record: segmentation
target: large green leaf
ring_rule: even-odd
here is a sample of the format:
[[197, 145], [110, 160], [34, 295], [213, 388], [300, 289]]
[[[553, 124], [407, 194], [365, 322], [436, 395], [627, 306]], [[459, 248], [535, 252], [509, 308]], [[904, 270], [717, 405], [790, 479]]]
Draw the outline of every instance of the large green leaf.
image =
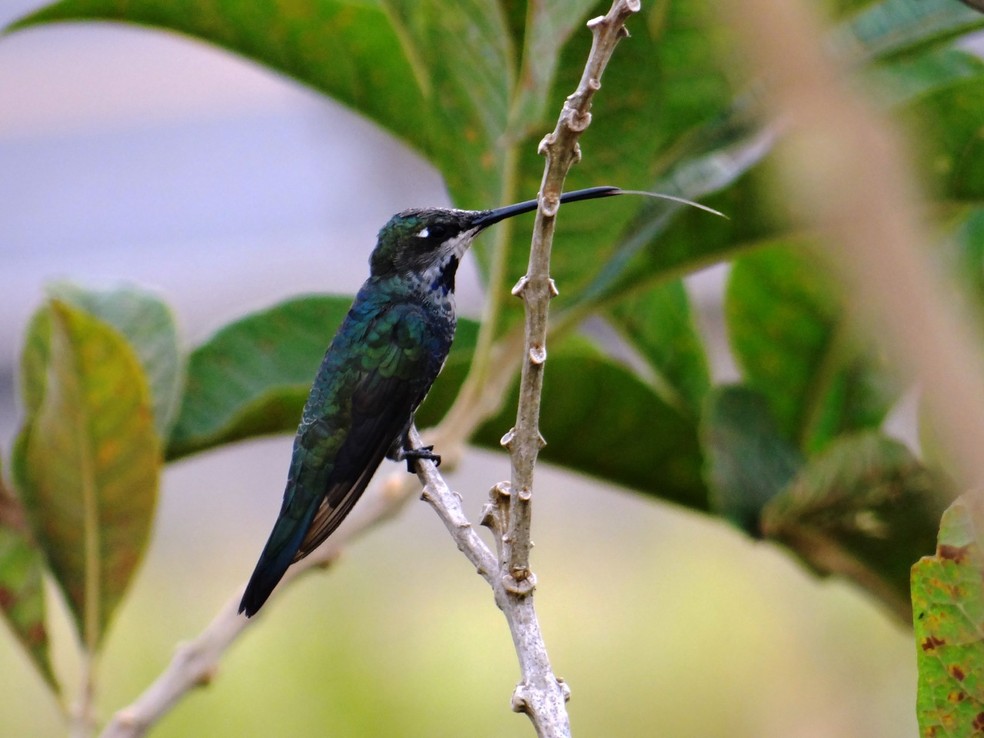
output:
[[705, 471], [713, 512], [730, 520], [755, 538], [761, 535], [760, 515], [764, 506], [784, 489], [803, 464], [802, 456], [779, 432], [765, 397], [751, 389], [739, 386], [716, 387], [708, 396], [701, 424], [701, 441], [707, 461]]
[[[702, 459], [695, 422], [667, 404], [645, 383], [632, 372], [594, 349], [570, 340], [550, 353], [543, 390], [540, 429], [547, 443], [540, 456], [545, 461], [631, 488], [652, 496], [700, 510], [708, 509], [707, 491], [701, 476]], [[517, 387], [508, 396], [501, 414], [484, 425], [476, 434], [475, 442], [490, 448], [498, 448], [501, 437], [514, 424], [518, 395]]]
[[[711, 100], [704, 101], [704, 111], [717, 111], [710, 119], [683, 132], [660, 156], [647, 188], [705, 202], [731, 216], [731, 221], [709, 218], [706, 213], [661, 203], [643, 206], [636, 217], [617, 221], [621, 228], [589, 284], [573, 294], [581, 314], [595, 304], [612, 302], [655, 283], [686, 274], [789, 231], [788, 218], [775, 207], [769, 179], [753, 169], [771, 149], [773, 137], [763, 124], [757, 95], [746, 92], [727, 105]], [[892, 58], [877, 67], [870, 83], [886, 86], [881, 98], [888, 104], [907, 107], [901, 112], [913, 126], [932, 128], [933, 149], [925, 157], [931, 171], [950, 177], [943, 193], [965, 199], [975, 194], [979, 177], [957, 181], [953, 169], [935, 170], [942, 161], [962, 161], [964, 169], [980, 159], [976, 112], [981, 109], [977, 99], [982, 88], [981, 63], [962, 51], [932, 48], [956, 34], [984, 25], [984, 17], [976, 16], [950, 0], [887, 0], [840, 24], [833, 33], [832, 43], [846, 46], [857, 61]], [[941, 118], [955, 119], [949, 132], [935, 131]]]
[[[543, 390], [540, 429], [547, 443], [540, 455], [542, 460], [699, 510], [708, 509], [707, 491], [701, 477], [702, 462], [695, 421], [663, 401], [652, 387], [627, 368], [602, 354], [598, 349], [582, 341], [571, 340], [550, 351]], [[515, 385], [504, 399], [501, 411], [478, 430], [472, 442], [501, 452], [500, 439], [514, 424], [519, 390]], [[427, 424], [441, 417], [454, 398], [450, 391], [464, 374], [465, 364], [449, 361], [441, 377], [448, 382], [435, 387], [417, 418]]]
[[344, 297], [300, 297], [244, 317], [223, 328], [188, 356], [185, 389], [178, 417], [168, 441], [167, 456], [171, 459], [245, 437], [296, 429], [302, 407], [328, 344], [351, 305], [351, 299]]
[[748, 384], [767, 397], [783, 435], [805, 451], [818, 449], [842, 432], [878, 426], [899, 395], [899, 386], [890, 380], [884, 361], [870, 345], [862, 344], [855, 334], [856, 326], [839, 299], [838, 291], [818, 260], [801, 245], [797, 247], [772, 247], [743, 256], [735, 262], [727, 290], [725, 307], [731, 345]]
[[619, 302], [608, 314], [610, 324], [618, 331], [622, 338], [636, 350], [652, 374], [654, 387], [665, 401], [694, 418], [698, 417], [703, 398], [710, 386], [710, 375], [702, 340], [697, 332], [688, 295], [681, 280], [676, 280], [657, 286], [646, 292]]
[[896, 57], [918, 52], [928, 45], [945, 41], [984, 25], [984, 18], [978, 13], [951, 0], [885, 0], [857, 14], [837, 30], [832, 40], [862, 59]]
[[510, 135], [514, 140], [518, 140], [533, 132], [535, 126], [541, 123], [549, 111], [549, 93], [555, 77], [561, 49], [577, 26], [581, 23], [589, 9], [598, 4], [596, 0], [534, 0], [526, 4], [525, 31], [520, 76], [510, 113]]
[[902, 444], [872, 432], [842, 437], [809, 461], [791, 485], [764, 508], [761, 528], [766, 537], [783, 543], [819, 574], [837, 574], [852, 579], [881, 600], [894, 613], [908, 623], [911, 618], [909, 572], [912, 564], [935, 548], [936, 522], [950, 499], [949, 481], [921, 465]]
[[918, 673], [917, 715], [922, 736], [946, 736], [950, 738], [974, 738], [984, 733], [984, 588], [980, 585], [984, 577], [984, 513], [976, 496], [966, 495], [958, 500], [943, 514], [935, 556], [925, 556], [912, 567], [912, 597]]
[[132, 349], [115, 329], [80, 309], [54, 299], [44, 309], [49, 313], [47, 321], [34, 321], [49, 328], [47, 363], [41, 368], [33, 361], [24, 363], [22, 380], [41, 401], [29, 413], [15, 448], [14, 475], [33, 534], [67, 600], [87, 650], [98, 650], [109, 622], [132, 577], [148, 539], [156, 502], [160, 461], [160, 440], [155, 431], [149, 384]]
[[984, 63], [979, 57], [962, 49], [945, 47], [941, 49], [932, 49], [920, 55], [906, 57], [877, 65], [865, 70], [870, 84], [879, 91], [879, 98], [882, 103], [892, 108], [918, 105], [920, 99], [928, 95], [941, 94], [944, 90], [981, 77]]
[[76, 306], [114, 327], [124, 335], [135, 352], [149, 382], [153, 400], [155, 423], [159, 436], [165, 437], [175, 418], [181, 393], [182, 371], [178, 346], [177, 330], [170, 309], [157, 297], [141, 289], [127, 286], [110, 290], [94, 291], [66, 283], [60, 283], [49, 287], [50, 293], [59, 299]]
[[[180, 412], [169, 439], [167, 456], [173, 459], [225, 443], [259, 435], [296, 430], [302, 408], [327, 347], [351, 304], [351, 297], [307, 296], [286, 301], [266, 310], [249, 315], [225, 327], [192, 352], [188, 359], [186, 385]], [[460, 320], [450, 362], [463, 354], [470, 355], [477, 330], [475, 322]], [[456, 393], [456, 385], [448, 391]]]
[[271, 0], [261, 3], [240, 3], [221, 0], [61, 0], [14, 23], [12, 30], [58, 21], [99, 20], [119, 21], [170, 29], [233, 51], [312, 87], [359, 111], [420, 151], [441, 169], [452, 191], [468, 201], [492, 203], [501, 195], [502, 141], [508, 114], [508, 103], [516, 72], [514, 55], [498, 4], [478, 1], [447, 3], [434, 0], [368, 2], [364, 0]]
[[[614, 184], [628, 188], [647, 189], [663, 166], [661, 155], [688, 130], [713, 118], [728, 107], [732, 92], [728, 76], [722, 69], [722, 52], [727, 42], [716, 19], [715, 6], [703, 0], [686, 3], [649, 4], [627, 23], [631, 37], [621, 42], [606, 70], [601, 89], [593, 101], [591, 125], [581, 137], [582, 161], [569, 172], [566, 189], [602, 184]], [[551, 269], [561, 291], [554, 310], [578, 301], [592, 276], [614, 256], [619, 236], [647, 201], [625, 197], [593, 203], [582, 203], [563, 208], [558, 219], [558, 232]], [[554, 111], [577, 86], [591, 45], [591, 34], [581, 29], [564, 48], [550, 99]], [[537, 192], [543, 165], [532, 141], [521, 149], [519, 188], [521, 195]], [[525, 273], [528, 255], [527, 230], [510, 247], [508, 285]], [[507, 304], [518, 312], [520, 305]]]
[[45, 619], [45, 603], [43, 587], [43, 559], [39, 550], [30, 541], [21, 509], [0, 478], [0, 611], [18, 640], [47, 683], [56, 693], [60, 689], [53, 672], [49, 656], [49, 643]]
[[984, 112], [984, 64], [976, 64], [973, 75], [966, 75], [919, 97], [915, 103], [904, 110], [905, 121], [911, 129], [918, 133], [917, 153], [925, 164], [922, 168], [928, 180], [927, 184], [940, 198], [952, 203], [979, 206], [984, 202], [984, 138], [980, 134]]

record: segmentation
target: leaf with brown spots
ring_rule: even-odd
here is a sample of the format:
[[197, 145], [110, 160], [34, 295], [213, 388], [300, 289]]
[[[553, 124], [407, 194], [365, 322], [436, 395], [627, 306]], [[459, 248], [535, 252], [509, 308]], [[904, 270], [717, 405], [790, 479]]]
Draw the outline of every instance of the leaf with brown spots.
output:
[[980, 738], [984, 733], [984, 557], [984, 501], [965, 494], [943, 514], [936, 555], [922, 558], [912, 569], [912, 596], [918, 669], [919, 673], [917, 711], [921, 734], [925, 737], [945, 735], [949, 738]]
[[48, 639], [45, 624], [45, 605], [42, 576], [43, 570], [43, 560], [40, 552], [29, 540], [19, 505], [0, 478], [0, 611], [18, 640], [47, 683], [56, 692], [60, 691], [49, 658]]

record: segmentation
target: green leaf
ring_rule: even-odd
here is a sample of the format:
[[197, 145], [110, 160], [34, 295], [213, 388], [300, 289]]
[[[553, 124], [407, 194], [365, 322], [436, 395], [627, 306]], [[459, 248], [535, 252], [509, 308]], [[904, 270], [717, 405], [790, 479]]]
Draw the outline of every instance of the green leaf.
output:
[[906, 105], [915, 105], [925, 96], [940, 93], [944, 90], [975, 79], [979, 81], [984, 69], [984, 61], [969, 52], [954, 48], [932, 49], [918, 56], [911, 56], [878, 65], [866, 71], [866, 76], [873, 87], [879, 91], [879, 97], [883, 104], [896, 108]]
[[[649, 495], [700, 510], [708, 509], [707, 491], [701, 476], [702, 461], [695, 422], [664, 402], [649, 386], [628, 369], [583, 342], [571, 340], [551, 350], [543, 389], [540, 428], [547, 443], [540, 455], [542, 460], [637, 490]], [[518, 398], [518, 382], [509, 393], [499, 414], [480, 428], [473, 440], [478, 445], [501, 451], [500, 438], [514, 425]]]
[[842, 45], [863, 58], [880, 58], [916, 53], [930, 44], [943, 42], [984, 25], [984, 18], [979, 14], [950, 0], [886, 0], [858, 14], [838, 30], [832, 40], [835, 45]]
[[441, 0], [382, 0], [393, 28], [413, 69], [422, 97], [415, 103], [427, 112], [428, 147], [420, 146], [414, 137], [407, 139], [431, 159], [441, 171], [455, 199], [469, 206], [489, 207], [502, 193], [504, 147], [510, 101], [516, 81], [516, 56], [500, 4], [477, 0], [448, 3]]
[[837, 289], [820, 262], [802, 244], [797, 247], [776, 246], [746, 255], [735, 261], [726, 293], [725, 310], [732, 349], [749, 385], [767, 397], [783, 436], [807, 452], [818, 449], [843, 432], [878, 426], [899, 395], [899, 386], [888, 379], [887, 366], [871, 346], [864, 346], [854, 333], [855, 325], [840, 302]]
[[981, 135], [981, 111], [984, 107], [984, 64], [979, 64], [974, 75], [969, 75], [936, 88], [920, 97], [903, 111], [903, 118], [908, 127], [918, 132], [919, 153], [927, 180], [926, 185], [948, 202], [978, 206], [984, 204], [984, 139]]
[[351, 304], [351, 297], [299, 297], [242, 318], [221, 329], [189, 355], [187, 363], [185, 389], [179, 413], [168, 442], [167, 457], [173, 459], [224, 443], [254, 436], [296, 429], [302, 407], [326, 349]]
[[49, 643], [45, 620], [45, 603], [43, 587], [43, 559], [39, 550], [30, 542], [20, 508], [0, 479], [0, 610], [12, 631], [50, 688], [57, 694], [60, 688], [53, 672], [49, 654]]
[[[174, 459], [225, 443], [271, 433], [294, 432], [318, 368], [330, 342], [351, 305], [352, 297], [306, 296], [286, 301], [270, 308], [244, 317], [223, 328], [191, 353], [188, 360], [185, 391], [178, 419], [172, 430], [167, 449], [168, 459]], [[478, 328], [472, 321], [460, 320], [450, 362], [464, 352], [469, 355]]]
[[171, 311], [159, 298], [141, 289], [127, 286], [105, 291], [88, 290], [68, 283], [59, 283], [49, 287], [50, 295], [84, 310], [120, 331], [132, 347], [150, 384], [153, 400], [155, 423], [159, 435], [165, 437], [176, 416], [181, 393], [182, 371], [179, 353], [177, 331]]
[[909, 596], [909, 570], [916, 560], [934, 549], [936, 522], [950, 498], [950, 484], [942, 476], [922, 466], [902, 444], [871, 431], [838, 439], [822, 453], [811, 459], [791, 485], [764, 508], [761, 527], [766, 537], [783, 543], [818, 573], [843, 575], [869, 591], [905, 622], [911, 622], [912, 613]]
[[[587, 285], [573, 293], [581, 315], [596, 304], [609, 304], [650, 285], [684, 275], [788, 232], [790, 225], [787, 216], [775, 207], [770, 180], [755, 168], [771, 149], [774, 136], [762, 123], [758, 96], [745, 93], [730, 102], [706, 100], [702, 111], [720, 111], [713, 117], [690, 127], [659, 154], [653, 180], [643, 185], [647, 189], [699, 200], [733, 217], [728, 221], [711, 218], [705, 213], [659, 202], [640, 207], [636, 218], [623, 219], [620, 212], [612, 221], [622, 227], [610, 240], [614, 244]], [[888, 0], [841, 24], [833, 33], [832, 43], [848, 46], [858, 63], [892, 54], [893, 60], [878, 67], [872, 76], [875, 84], [889, 85], [882, 98], [892, 106], [920, 102], [918, 109], [904, 113], [911, 122], [927, 121], [934, 130], [940, 118], [960, 117], [958, 132], [936, 146], [942, 153], [925, 157], [934, 168], [943, 159], [977, 162], [976, 116], [982, 84], [977, 69], [982, 65], [964, 52], [931, 48], [957, 33], [984, 23], [950, 0]], [[967, 199], [983, 178], [950, 176], [950, 190]], [[598, 241], [581, 249], [594, 255]], [[941, 96], [939, 103], [925, 102], [920, 98]], [[958, 85], [967, 92], [943, 92]], [[593, 164], [586, 158], [583, 168], [588, 170]]]
[[545, 118], [550, 100], [549, 93], [555, 77], [563, 46], [591, 8], [597, 4], [596, 0], [535, 0], [527, 4], [526, 25], [520, 79], [510, 112], [510, 134], [515, 140], [529, 135]]
[[946, 736], [950, 738], [974, 738], [984, 733], [984, 592], [980, 584], [984, 576], [984, 515], [977, 495], [964, 495], [943, 513], [935, 556], [925, 556], [912, 567], [912, 597], [918, 673], [917, 714], [921, 736]]
[[735, 217], [723, 219], [693, 208], [659, 200], [643, 203], [618, 235], [610, 253], [585, 287], [576, 293], [576, 309], [583, 312], [595, 305], [617, 301], [640, 290], [733, 256], [736, 250], [786, 228], [786, 222], [771, 204], [767, 187], [769, 182], [753, 169], [770, 150], [774, 136], [762, 130], [755, 114], [756, 100], [746, 95], [736, 101], [727, 111], [704, 124], [687, 131], [662, 158], [656, 180], [646, 186], [652, 191], [699, 201]]
[[14, 475], [32, 531], [66, 597], [84, 645], [91, 653], [98, 650], [109, 622], [132, 577], [148, 539], [156, 501], [160, 463], [160, 441], [154, 429], [151, 400], [147, 381], [132, 349], [116, 330], [85, 312], [54, 299], [47, 306], [50, 340], [47, 364], [42, 375], [25, 374], [24, 380], [42, 400], [28, 416], [15, 448]]
[[624, 341], [635, 349], [652, 372], [654, 388], [666, 402], [694, 418], [698, 417], [703, 398], [710, 385], [710, 375], [702, 340], [697, 332], [688, 295], [682, 281], [678, 280], [659, 285], [646, 292], [619, 302], [608, 314], [609, 323], [617, 330]]
[[[662, 159], [683, 134], [728, 108], [732, 93], [728, 76], [722, 71], [723, 52], [728, 43], [717, 21], [713, 4], [699, 0], [691, 3], [652, 3], [627, 22], [631, 37], [622, 41], [605, 71], [602, 86], [592, 105], [592, 123], [579, 141], [585, 157], [569, 174], [566, 189], [611, 183], [626, 188], [648, 189], [663, 170]], [[561, 209], [551, 268], [561, 292], [554, 309], [562, 309], [580, 301], [600, 265], [608, 264], [617, 252], [620, 237], [647, 201], [632, 196], [591, 203], [582, 203]], [[578, 84], [592, 41], [590, 32], [581, 28], [564, 47], [550, 99], [555, 111]], [[534, 193], [538, 190], [543, 164], [532, 141], [521, 148], [519, 166], [519, 193]], [[528, 237], [515, 243], [509, 251], [509, 286], [526, 271]], [[480, 260], [488, 256], [479, 244]], [[520, 305], [507, 304], [518, 315]]]
[[13, 24], [8, 31], [59, 21], [110, 20], [164, 28], [197, 38], [256, 61], [336, 99], [372, 119], [430, 159], [441, 170], [456, 198], [489, 206], [500, 196], [502, 177], [502, 139], [506, 129], [509, 100], [516, 75], [515, 54], [498, 4], [474, 0], [452, 3], [431, 0], [366, 2], [362, 0], [323, 0], [299, 3], [289, 0], [243, 3], [220, 0], [63, 0], [47, 6]]
[[780, 434], [765, 397], [753, 390], [739, 386], [716, 387], [707, 397], [701, 425], [701, 439], [706, 459], [705, 475], [709, 489], [712, 510], [754, 537], [761, 536], [760, 518], [763, 507], [781, 492], [798, 472], [803, 463], [801, 455]]

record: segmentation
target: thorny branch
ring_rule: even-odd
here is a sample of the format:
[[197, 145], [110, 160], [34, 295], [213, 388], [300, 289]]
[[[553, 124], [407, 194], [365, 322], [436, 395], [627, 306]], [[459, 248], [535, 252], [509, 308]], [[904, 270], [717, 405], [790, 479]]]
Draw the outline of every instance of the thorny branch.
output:
[[628, 34], [624, 22], [641, 8], [639, 0], [616, 0], [608, 14], [588, 22], [594, 40], [578, 87], [565, 102], [555, 129], [541, 141], [539, 152], [546, 157], [527, 273], [512, 291], [525, 302], [525, 339], [516, 424], [501, 440], [511, 455], [512, 481], [494, 486], [483, 523], [492, 528], [499, 553], [499, 582], [495, 585], [498, 602], [500, 589], [507, 606], [500, 604], [507, 616], [514, 610], [527, 616], [520, 622], [510, 621], [514, 644], [521, 661], [522, 678], [513, 695], [513, 709], [527, 713], [540, 736], [570, 736], [570, 727], [565, 704], [570, 695], [569, 687], [553, 674], [533, 609], [532, 596], [536, 581], [529, 564], [533, 476], [538, 454], [545, 442], [538, 429], [544, 369], [546, 364], [549, 303], [558, 291], [548, 272], [556, 217], [567, 171], [580, 159], [579, 137], [591, 122], [591, 100], [601, 86], [600, 80], [618, 42]]
[[[508, 621], [523, 677], [513, 694], [512, 709], [528, 714], [540, 738], [571, 736], [566, 704], [571, 690], [552, 671], [533, 605], [534, 578], [528, 564], [530, 511], [533, 470], [542, 441], [538, 426], [543, 367], [546, 359], [547, 314], [549, 299], [557, 292], [548, 272], [554, 224], [563, 183], [570, 166], [580, 158], [577, 140], [590, 122], [591, 99], [600, 87], [600, 78], [619, 40], [628, 35], [623, 22], [640, 9], [640, 0], [616, 0], [608, 14], [588, 22], [594, 40], [581, 82], [565, 103], [555, 130], [541, 141], [540, 150], [547, 160], [541, 187], [528, 272], [512, 292], [527, 302], [526, 334], [517, 425], [503, 438], [512, 455], [513, 481], [495, 485], [481, 522], [493, 531], [499, 551], [498, 557], [486, 546], [463, 513], [458, 495], [452, 491], [431, 462], [417, 461], [418, 478], [424, 486], [422, 497], [436, 510], [459, 547], [493, 589], [495, 600]], [[191, 689], [210, 683], [225, 651], [261, 615], [248, 620], [238, 616], [241, 587], [195, 640], [180, 646], [166, 669], [135, 702], [117, 712], [101, 734], [102, 738], [136, 738], [143, 735]], [[290, 568], [281, 583], [282, 587], [312, 569], [329, 566], [353, 538], [395, 514], [417, 489], [410, 476], [395, 472], [372, 486], [342, 526], [319, 549]], [[489, 402], [488, 393], [482, 394], [471, 418], [439, 427], [435, 437], [447, 461], [454, 462], [467, 435], [449, 431], [474, 430]], [[415, 428], [410, 431], [413, 445], [422, 445]]]

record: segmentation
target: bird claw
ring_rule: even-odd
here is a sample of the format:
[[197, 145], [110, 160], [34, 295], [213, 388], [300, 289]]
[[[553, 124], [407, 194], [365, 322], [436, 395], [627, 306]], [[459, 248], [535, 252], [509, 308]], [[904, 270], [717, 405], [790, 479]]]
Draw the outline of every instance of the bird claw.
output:
[[407, 469], [409, 473], [415, 473], [414, 464], [415, 460], [424, 459], [434, 462], [436, 466], [440, 466], [441, 462], [441, 456], [433, 453], [434, 445], [430, 445], [414, 448], [404, 449], [400, 460], [405, 460], [407, 463]]

